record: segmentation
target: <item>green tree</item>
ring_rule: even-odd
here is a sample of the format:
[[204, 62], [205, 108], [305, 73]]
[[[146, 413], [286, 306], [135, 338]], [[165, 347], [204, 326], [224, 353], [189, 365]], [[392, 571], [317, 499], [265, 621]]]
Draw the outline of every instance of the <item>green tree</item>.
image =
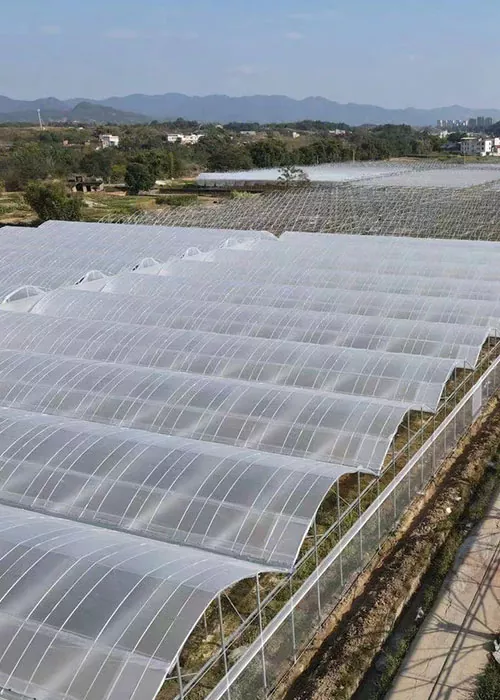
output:
[[294, 166], [286, 166], [280, 169], [280, 174], [278, 178], [278, 182], [286, 186], [297, 184], [305, 184], [309, 183], [309, 177], [305, 171], [293, 165]]
[[57, 183], [40, 183], [34, 182], [27, 185], [24, 196], [27, 203], [35, 212], [41, 221], [54, 220], [79, 221], [82, 214], [83, 202], [80, 197], [69, 195], [61, 184]]
[[249, 152], [256, 167], [270, 167], [287, 165], [290, 161], [290, 154], [286, 145], [283, 141], [274, 138], [270, 138], [265, 141], [259, 141], [249, 145]]
[[13, 172], [23, 184], [33, 180], [39, 180], [47, 178], [52, 172], [54, 164], [51, 155], [51, 150], [44, 145], [33, 143], [28, 143], [16, 147], [11, 151], [10, 158]]
[[141, 191], [146, 191], [151, 189], [155, 183], [155, 175], [144, 163], [132, 162], [127, 165], [125, 175], [125, 182], [129, 195], [136, 195]]
[[87, 152], [83, 156], [80, 163], [80, 168], [82, 172], [89, 176], [100, 177], [107, 181], [110, 179], [112, 167], [116, 157], [114, 152], [114, 148], [103, 149], [103, 150]]
[[254, 167], [253, 161], [249, 153], [244, 147], [229, 144], [223, 145], [209, 156], [207, 163], [208, 170], [218, 172], [244, 170], [248, 170]]
[[125, 179], [126, 170], [126, 166], [121, 164], [116, 164], [111, 167], [110, 181], [113, 183], [123, 183]]

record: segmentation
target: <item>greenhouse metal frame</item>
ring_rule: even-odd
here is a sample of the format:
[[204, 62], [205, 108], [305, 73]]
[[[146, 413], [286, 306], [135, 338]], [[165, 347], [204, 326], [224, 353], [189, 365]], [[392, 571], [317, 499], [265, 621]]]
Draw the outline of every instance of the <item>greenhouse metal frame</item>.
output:
[[[167, 207], [155, 212], [139, 212], [131, 216], [104, 219], [108, 221], [176, 226], [197, 226], [267, 230], [280, 235], [285, 230], [399, 236], [500, 240], [500, 214], [497, 202], [500, 183], [500, 167], [490, 160], [484, 163], [453, 164], [423, 159], [411, 160], [399, 165], [375, 163], [336, 164], [328, 167], [319, 166], [322, 174], [317, 180], [313, 177], [309, 185], [300, 187], [276, 187], [276, 171], [269, 180], [270, 190], [247, 198], [236, 198], [214, 206]], [[256, 171], [253, 180], [244, 180], [227, 173], [200, 182], [212, 187], [243, 189], [262, 184], [262, 173]], [[329, 179], [328, 171], [335, 172]]]
[[[154, 697], [162, 684], [165, 698], [244, 698], [247, 690], [265, 699], [294, 662], [409, 504], [474, 420], [499, 384], [498, 246], [490, 243], [288, 234], [279, 241], [260, 230], [254, 239], [249, 231], [186, 232], [187, 256], [181, 259], [183, 231], [158, 228], [154, 233], [155, 249], [148, 248], [151, 229], [51, 223], [39, 231], [0, 233], [11, 261], [19, 251], [20, 271], [36, 269], [38, 235], [43, 237], [40, 277], [19, 288], [6, 269], [4, 302], [0, 309], [0, 610], [7, 631], [0, 638], [0, 685], [17, 693], [55, 700]], [[77, 275], [76, 286], [62, 287], [57, 272], [68, 263]], [[212, 638], [210, 660], [195, 658], [200, 637]], [[89, 259], [90, 242], [98, 241], [99, 266]], [[78, 231], [84, 242], [81, 251], [69, 247]], [[123, 250], [123, 239], [136, 232], [132, 247]], [[52, 235], [63, 252], [49, 253]], [[92, 614], [104, 604], [109, 617]], [[114, 245], [125, 254], [114, 261]], [[235, 594], [246, 589], [246, 603]], [[379, 262], [374, 251], [386, 250]]]

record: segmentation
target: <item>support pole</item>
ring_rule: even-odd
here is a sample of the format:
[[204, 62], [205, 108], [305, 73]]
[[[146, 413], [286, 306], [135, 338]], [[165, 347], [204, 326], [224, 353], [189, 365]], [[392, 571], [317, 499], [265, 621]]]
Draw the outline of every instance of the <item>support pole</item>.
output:
[[[292, 603], [291, 614], [291, 624], [292, 638], [293, 660], [295, 664], [297, 662], [296, 645], [295, 620], [294, 609], [295, 611], [295, 607]], [[289, 588], [290, 600], [292, 600], [293, 596], [292, 575], [290, 575], [289, 582]]]
[[267, 698], [267, 680], [265, 660], [265, 655], [263, 639], [263, 626], [261, 600], [260, 591], [260, 587], [259, 574], [257, 574], [256, 577], [257, 604], [258, 608], [259, 630], [260, 635], [261, 651], [261, 656], [263, 679], [264, 693]]
[[[396, 471], [395, 448], [395, 441], [393, 437], [392, 444], [392, 452], [393, 474], [393, 480], [396, 476]], [[395, 488], [393, 491], [394, 518], [394, 524], [397, 519], [397, 498], [396, 493], [397, 489]]]
[[[380, 505], [377, 509], [377, 513], [378, 537], [378, 548], [380, 548], [381, 544], [382, 535], [381, 534], [381, 510]], [[380, 494], [380, 476], [378, 476], [377, 479], [377, 499], [379, 498]]]
[[[420, 430], [421, 436], [420, 445], [420, 449], [422, 449], [424, 442], [424, 425], [423, 408], [421, 408], [421, 421]], [[422, 455], [420, 460], [421, 468], [421, 488], [423, 487], [425, 478], [424, 471], [424, 456]]]
[[226, 689], [228, 700], [230, 700], [230, 690], [228, 674], [228, 665], [226, 645], [225, 638], [223, 622], [223, 616], [222, 607], [221, 596], [220, 593], [217, 597], [220, 630], [221, 646], [223, 657], [224, 668], [226, 681]]
[[[358, 516], [360, 519], [362, 514], [361, 493], [361, 474], [359, 469], [357, 473], [358, 491]], [[361, 528], [359, 532], [360, 548], [360, 566], [363, 567], [363, 532]]]
[[180, 700], [183, 700], [185, 696], [184, 695], [183, 687], [182, 674], [181, 672], [179, 656], [178, 655], [176, 662], [176, 666], [177, 674], [179, 689], [179, 696]]
[[[338, 521], [338, 530], [339, 542], [341, 541], [342, 535], [341, 519], [340, 500], [340, 484], [337, 480], [337, 499]], [[340, 552], [339, 557], [339, 565], [341, 586], [341, 590], [343, 590], [344, 586], [343, 568], [342, 557], [342, 552]]]
[[[313, 521], [314, 543], [315, 565], [317, 571], [319, 564], [319, 556], [317, 544], [317, 529], [316, 516]], [[319, 579], [318, 577], [316, 582], [317, 594], [317, 599], [318, 611], [320, 622], [322, 617], [321, 608], [321, 599], [320, 590]]]

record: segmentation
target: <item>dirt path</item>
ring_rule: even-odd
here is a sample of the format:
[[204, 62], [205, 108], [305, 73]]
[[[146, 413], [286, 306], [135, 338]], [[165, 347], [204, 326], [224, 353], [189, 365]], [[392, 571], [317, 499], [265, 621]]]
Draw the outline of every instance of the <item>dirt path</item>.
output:
[[464, 542], [432, 613], [426, 618], [405, 660], [386, 700], [434, 700], [441, 698], [448, 700], [467, 700], [473, 691], [475, 679], [487, 662], [487, 648], [500, 629], [500, 495], [499, 493], [486, 518]]

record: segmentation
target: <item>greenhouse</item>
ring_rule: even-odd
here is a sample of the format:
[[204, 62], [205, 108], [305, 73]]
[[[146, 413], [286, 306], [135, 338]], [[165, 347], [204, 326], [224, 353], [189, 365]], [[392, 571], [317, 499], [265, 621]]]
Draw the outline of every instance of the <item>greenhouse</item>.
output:
[[500, 220], [497, 197], [500, 180], [500, 167], [491, 158], [484, 163], [454, 164], [424, 159], [396, 163], [362, 162], [334, 164], [302, 168], [310, 180], [303, 182], [280, 182], [280, 171], [266, 169], [244, 173], [203, 174], [198, 185], [227, 192], [240, 189], [249, 192], [246, 197], [226, 198], [216, 206], [196, 206], [178, 208], [166, 207], [154, 212], [140, 212], [128, 217], [117, 217], [117, 222], [179, 226], [266, 230], [278, 234], [288, 231], [326, 232], [354, 234], [375, 234], [379, 236], [402, 236], [446, 239], [451, 238], [489, 240], [500, 240]]
[[[500, 385], [500, 243], [290, 232], [278, 238], [264, 230], [215, 229], [50, 222], [36, 229], [3, 228], [0, 233], [5, 258], [0, 277], [0, 688], [18, 700], [220, 700], [266, 699], [288, 672], [416, 496], [420, 494]], [[400, 169], [386, 178], [412, 176]]]

